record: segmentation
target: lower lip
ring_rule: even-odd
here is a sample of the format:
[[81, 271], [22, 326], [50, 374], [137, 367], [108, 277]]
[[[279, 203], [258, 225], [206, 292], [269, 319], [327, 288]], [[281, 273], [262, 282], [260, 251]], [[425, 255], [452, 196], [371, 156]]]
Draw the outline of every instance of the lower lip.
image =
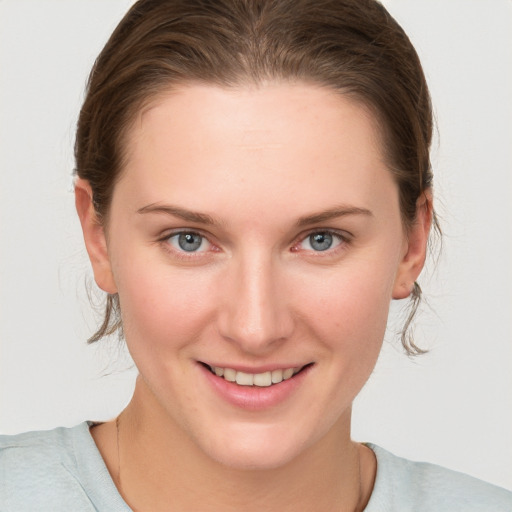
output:
[[308, 366], [292, 377], [277, 384], [265, 387], [251, 386], [242, 386], [224, 379], [215, 375], [201, 364], [197, 364], [210, 385], [221, 398], [235, 407], [247, 410], [256, 411], [264, 410], [278, 405], [286, 401], [300, 386], [311, 369], [313, 365]]

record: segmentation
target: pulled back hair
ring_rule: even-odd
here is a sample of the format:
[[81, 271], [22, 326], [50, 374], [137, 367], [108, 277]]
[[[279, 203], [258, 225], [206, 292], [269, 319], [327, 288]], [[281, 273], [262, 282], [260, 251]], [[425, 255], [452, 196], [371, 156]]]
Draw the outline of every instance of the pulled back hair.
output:
[[[79, 116], [75, 146], [76, 174], [89, 182], [92, 189], [93, 202], [99, 221], [106, 224], [113, 191], [124, 165], [127, 133], [135, 117], [147, 103], [160, 93], [186, 83], [200, 83], [226, 87], [261, 84], [268, 81], [305, 82], [329, 87], [362, 103], [373, 112], [379, 123], [387, 165], [398, 185], [402, 222], [406, 228], [415, 222], [418, 199], [433, 185], [429, 153], [433, 126], [430, 96], [419, 59], [407, 35], [377, 0], [139, 0], [128, 12], [116, 28], [95, 62], [89, 78], [85, 100]], [[117, 331], [122, 335], [119, 299], [117, 295], [108, 295], [103, 323], [89, 341], [93, 342]], [[423, 352], [415, 345], [410, 332], [411, 321], [419, 304], [421, 291], [416, 282], [411, 297], [410, 313], [401, 335], [402, 344], [409, 355]]]

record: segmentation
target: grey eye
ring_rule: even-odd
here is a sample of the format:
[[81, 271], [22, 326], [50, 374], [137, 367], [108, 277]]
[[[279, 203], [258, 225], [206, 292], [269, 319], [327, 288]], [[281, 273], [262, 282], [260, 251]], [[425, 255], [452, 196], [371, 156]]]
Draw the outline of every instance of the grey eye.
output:
[[203, 242], [203, 237], [196, 233], [188, 232], [190, 233], [180, 233], [170, 238], [172, 239], [177, 239], [177, 242], [180, 249], [187, 252], [193, 252], [198, 250], [202, 246]]
[[316, 251], [324, 251], [332, 247], [333, 243], [333, 237], [331, 233], [327, 232], [318, 232], [310, 235], [309, 238], [309, 243], [312, 249]]

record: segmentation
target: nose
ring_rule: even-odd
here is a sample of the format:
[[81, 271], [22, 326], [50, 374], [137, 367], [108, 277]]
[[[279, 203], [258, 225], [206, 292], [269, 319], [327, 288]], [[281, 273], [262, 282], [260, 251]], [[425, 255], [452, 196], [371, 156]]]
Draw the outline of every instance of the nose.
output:
[[223, 277], [220, 306], [219, 321], [220, 334], [226, 339], [235, 344], [245, 353], [260, 356], [272, 351], [277, 345], [290, 337], [294, 328], [294, 322], [284, 277], [278, 261], [273, 260], [271, 255], [259, 254], [252, 254], [245, 257], [235, 258]]

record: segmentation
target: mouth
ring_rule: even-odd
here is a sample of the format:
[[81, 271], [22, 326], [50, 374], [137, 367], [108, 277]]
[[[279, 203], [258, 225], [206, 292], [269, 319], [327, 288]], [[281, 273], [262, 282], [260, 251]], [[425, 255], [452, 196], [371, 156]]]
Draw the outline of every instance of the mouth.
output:
[[292, 378], [307, 368], [313, 365], [313, 363], [309, 363], [303, 366], [279, 369], [258, 373], [250, 373], [236, 370], [232, 368], [212, 366], [201, 362], [202, 365], [213, 374], [229, 382], [237, 384], [241, 386], [256, 387], [270, 387]]

